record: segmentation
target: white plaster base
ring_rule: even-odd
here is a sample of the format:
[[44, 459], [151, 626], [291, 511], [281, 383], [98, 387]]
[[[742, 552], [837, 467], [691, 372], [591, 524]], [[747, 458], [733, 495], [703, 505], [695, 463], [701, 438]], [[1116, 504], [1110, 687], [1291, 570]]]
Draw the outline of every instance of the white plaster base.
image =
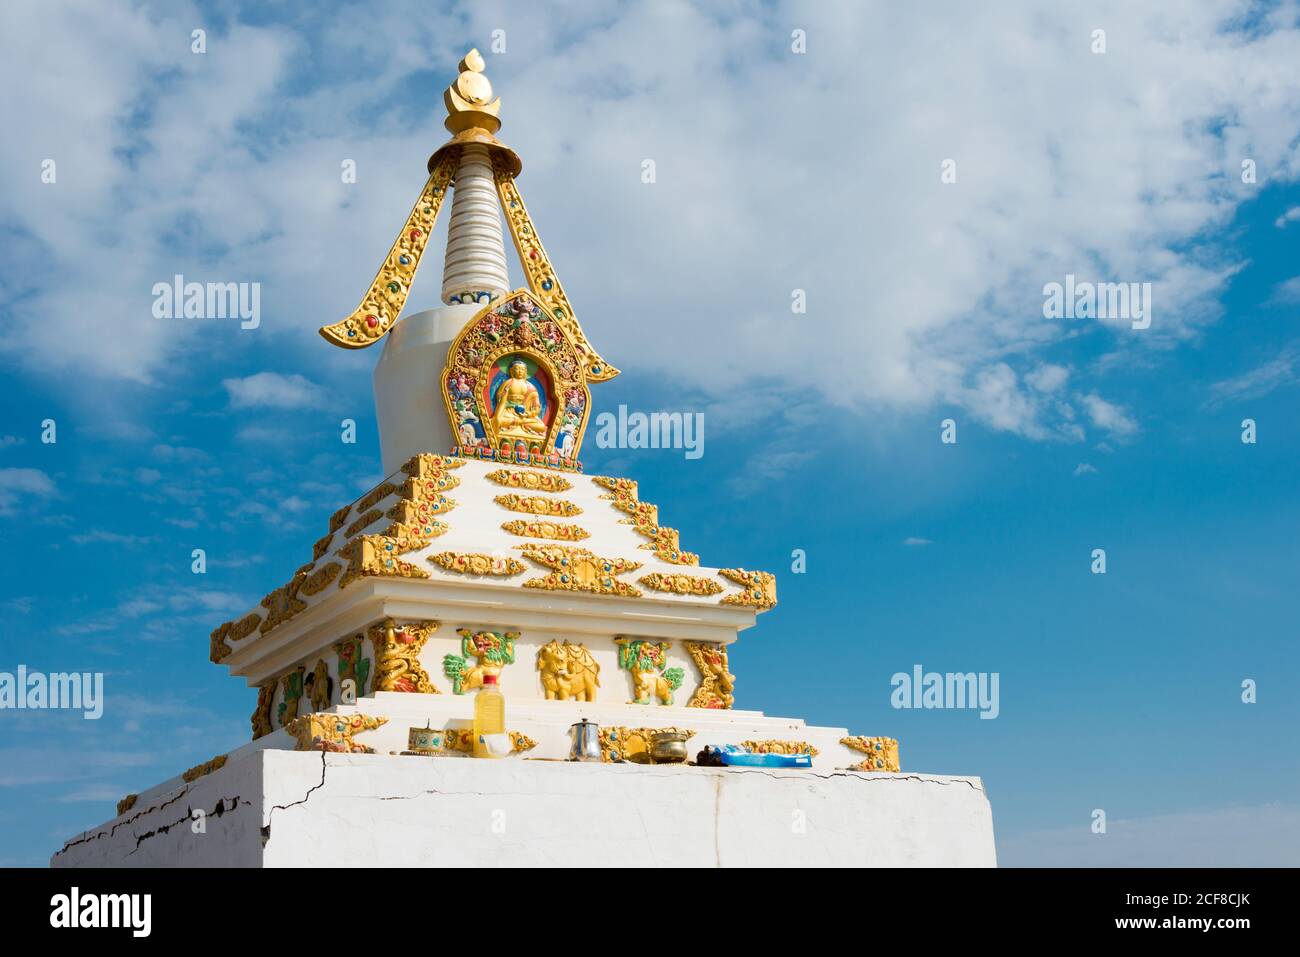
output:
[[[541, 866], [996, 866], [990, 805], [978, 778], [914, 774], [582, 764], [521, 759], [486, 760], [263, 750], [233, 758], [224, 768], [176, 790], [141, 801], [125, 815], [75, 838], [52, 858], [52, 866], [419, 866], [442, 867]], [[190, 808], [205, 810], [205, 833], [194, 834]], [[219, 800], [231, 810], [213, 814]]]

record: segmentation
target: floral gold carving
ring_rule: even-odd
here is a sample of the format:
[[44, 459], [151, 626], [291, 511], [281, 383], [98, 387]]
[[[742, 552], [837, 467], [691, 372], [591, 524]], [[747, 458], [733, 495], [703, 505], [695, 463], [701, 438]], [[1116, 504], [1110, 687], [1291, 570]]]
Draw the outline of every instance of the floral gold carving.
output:
[[540, 496], [523, 496], [512, 493], [496, 496], [494, 502], [510, 510], [542, 515], [565, 517], [575, 516], [582, 513], [581, 507], [568, 501]]
[[385, 498], [397, 491], [397, 486], [387, 481], [377, 486], [356, 502], [353, 509], [359, 514], [367, 512]]
[[345, 531], [345, 538], [351, 538], [356, 534], [384, 517], [384, 513], [378, 509], [372, 509], [359, 517], [356, 521], [349, 525]]
[[690, 655], [701, 675], [701, 683], [689, 701], [687, 707], [714, 709], [729, 709], [733, 707], [735, 676], [729, 672], [727, 647], [722, 644], [686, 641], [682, 644]]
[[650, 540], [643, 547], [654, 551], [661, 560], [673, 564], [695, 566], [699, 564], [699, 555], [681, 550], [677, 530], [659, 524], [657, 507], [650, 503], [639, 501], [637, 491], [637, 484], [630, 480], [596, 475], [592, 481], [609, 491], [604, 497], [609, 499], [615, 507], [631, 517], [622, 521], [633, 526], [637, 532]]
[[185, 782], [190, 783], [225, 766], [228, 756], [224, 754], [215, 757], [206, 762], [191, 768], [182, 773], [182, 777]]
[[638, 597], [642, 594], [635, 586], [619, 580], [616, 576], [639, 569], [641, 564], [623, 559], [611, 559], [603, 558], [581, 548], [557, 545], [518, 545], [525, 557], [554, 570], [544, 578], [533, 578], [523, 582], [523, 587], [557, 590], [583, 591], [598, 594]]
[[[473, 753], [473, 731], [466, 729], [447, 729], [443, 741], [443, 749], [448, 752], [467, 753]], [[521, 732], [508, 731], [512, 746], [512, 753], [519, 753], [533, 749], [536, 745], [536, 741]]]
[[337, 753], [374, 753], [374, 748], [354, 741], [354, 735], [376, 729], [387, 723], [387, 718], [358, 714], [346, 715], [313, 713], [296, 718], [286, 729], [296, 740], [295, 751], [319, 751]]
[[759, 754], [801, 755], [818, 756], [818, 749], [809, 743], [800, 741], [791, 741], [772, 739], [750, 740], [742, 741], [739, 746], [752, 753]]
[[457, 552], [447, 551], [429, 557], [428, 561], [448, 570], [465, 574], [481, 576], [510, 577], [527, 570], [527, 566], [513, 557], [476, 553]]
[[419, 539], [363, 535], [353, 540], [337, 553], [350, 561], [348, 567], [338, 581], [341, 588], [362, 577], [384, 577], [429, 578], [429, 573], [399, 558], [401, 554], [421, 548], [426, 543]]
[[590, 537], [590, 533], [578, 525], [541, 520], [533, 521], [519, 519], [503, 523], [502, 529], [512, 534], [527, 537], [565, 541], [579, 541]]
[[775, 576], [770, 573], [758, 571], [747, 571], [743, 569], [719, 569], [720, 574], [742, 586], [742, 590], [739, 594], [723, 596], [721, 604], [752, 606], [761, 611], [768, 610], [776, 604]]
[[503, 468], [487, 473], [485, 477], [490, 481], [507, 487], [524, 489], [529, 491], [560, 492], [569, 490], [573, 487], [572, 483], [562, 476], [555, 473], [505, 469]]
[[850, 736], [839, 739], [841, 744], [866, 755], [862, 761], [850, 768], [851, 770], [900, 772], [899, 746], [897, 739], [885, 737]]
[[655, 572], [641, 577], [639, 583], [654, 591], [667, 592], [684, 595], [709, 596], [721, 593], [725, 589], [711, 578], [678, 574], [664, 574]]

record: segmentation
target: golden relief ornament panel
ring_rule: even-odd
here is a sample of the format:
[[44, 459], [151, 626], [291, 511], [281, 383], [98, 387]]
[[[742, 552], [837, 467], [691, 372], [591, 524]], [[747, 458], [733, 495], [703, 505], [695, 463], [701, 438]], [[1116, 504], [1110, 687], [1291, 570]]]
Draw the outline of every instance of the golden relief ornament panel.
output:
[[654, 591], [666, 592], [683, 595], [710, 596], [720, 593], [724, 590], [721, 585], [711, 578], [692, 576], [684, 574], [664, 574], [655, 572], [641, 577], [639, 583]]
[[562, 517], [572, 517], [582, 513], [582, 508], [574, 503], [559, 499], [554, 499], [541, 496], [522, 496], [512, 493], [494, 497], [494, 501], [499, 505], [510, 510], [533, 514]]
[[353, 736], [365, 731], [375, 730], [388, 722], [387, 717], [373, 717], [362, 714], [342, 715], [313, 713], [296, 718], [286, 729], [296, 740], [295, 750], [302, 751], [310, 750], [337, 753], [375, 753], [374, 748], [355, 741]]
[[383, 518], [385, 513], [378, 509], [373, 509], [363, 514], [346, 528], [344, 534], [346, 538], [351, 538], [361, 531]]
[[808, 742], [770, 739], [750, 740], [742, 741], [739, 746], [750, 753], [759, 754], [799, 755], [818, 756], [819, 750]]
[[524, 489], [529, 491], [562, 492], [572, 489], [573, 485], [569, 480], [556, 473], [506, 469], [502, 468], [485, 474], [488, 480], [507, 487]]
[[776, 605], [775, 577], [770, 573], [758, 571], [749, 571], [742, 569], [719, 569], [719, 574], [742, 586], [742, 591], [737, 594], [724, 596], [721, 600], [722, 604], [751, 606], [763, 612]]
[[348, 567], [338, 581], [341, 588], [362, 577], [394, 577], [426, 579], [430, 577], [428, 572], [397, 557], [402, 554], [422, 548], [427, 542], [422, 539], [365, 535], [353, 540], [337, 553], [350, 561]]
[[897, 739], [885, 737], [849, 736], [840, 739], [841, 744], [866, 756], [861, 762], [850, 767], [850, 770], [900, 772], [899, 745]]
[[227, 762], [228, 756], [223, 753], [182, 773], [182, 779], [188, 784], [198, 779], [224, 767]]
[[653, 550], [658, 558], [672, 564], [698, 566], [700, 557], [694, 553], [683, 551], [680, 547], [678, 530], [659, 524], [657, 505], [638, 500], [637, 482], [627, 479], [599, 476], [594, 476], [592, 481], [609, 491], [602, 497], [610, 500], [615, 508], [630, 516], [621, 522], [633, 526], [637, 532], [651, 540], [641, 548]]
[[458, 552], [446, 551], [429, 557], [428, 561], [450, 571], [479, 576], [510, 577], [527, 570], [527, 565], [511, 557], [477, 553]]
[[[446, 729], [442, 734], [442, 749], [448, 752], [471, 754], [473, 750], [473, 731], [468, 729]], [[536, 745], [536, 741], [521, 732], [515, 731], [507, 731], [512, 747], [512, 753], [520, 753], [533, 749]]]
[[545, 577], [529, 579], [522, 583], [524, 587], [552, 590], [581, 591], [598, 594], [638, 597], [642, 594], [635, 586], [619, 580], [617, 576], [640, 569], [641, 564], [619, 558], [611, 559], [600, 557], [585, 549], [569, 545], [518, 545], [525, 557], [554, 570]]
[[543, 520], [529, 521], [520, 519], [502, 523], [502, 529], [509, 533], [525, 537], [563, 541], [581, 541], [591, 536], [584, 528], [574, 524], [552, 522]]
[[389, 331], [401, 313], [430, 235], [458, 163], [459, 151], [451, 150], [444, 154], [432, 170], [421, 193], [371, 285], [355, 311], [342, 321], [321, 328], [319, 332], [328, 342], [346, 348], [363, 348], [376, 342]]

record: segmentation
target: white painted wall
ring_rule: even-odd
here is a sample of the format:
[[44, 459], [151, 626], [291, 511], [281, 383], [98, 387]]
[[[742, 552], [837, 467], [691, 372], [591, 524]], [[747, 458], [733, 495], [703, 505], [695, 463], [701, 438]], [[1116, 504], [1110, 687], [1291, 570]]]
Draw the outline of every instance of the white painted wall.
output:
[[[300, 753], [270, 750], [242, 757], [192, 785], [143, 803], [124, 817], [77, 838], [51, 860], [54, 866], [529, 866], [996, 866], [991, 813], [980, 779], [931, 775], [573, 764], [565, 762]], [[213, 808], [218, 798], [233, 802], [235, 810], [218, 818], [209, 814], [203, 836], [183, 824], [161, 832], [158, 825], [186, 820], [186, 807]]]
[[372, 377], [380, 434], [383, 469], [387, 475], [396, 472], [411, 456], [424, 452], [447, 454], [455, 444], [443, 398], [442, 376], [450, 343], [461, 330], [483, 307], [475, 304], [446, 306], [406, 316], [399, 321], [385, 339], [384, 351]]

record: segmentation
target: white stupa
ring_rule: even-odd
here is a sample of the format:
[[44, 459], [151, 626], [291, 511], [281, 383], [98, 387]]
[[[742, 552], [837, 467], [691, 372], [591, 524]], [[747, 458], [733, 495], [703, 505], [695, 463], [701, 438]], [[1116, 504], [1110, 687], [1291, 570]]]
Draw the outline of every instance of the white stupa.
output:
[[[333, 344], [356, 349], [387, 339], [374, 376], [385, 482], [336, 511], [303, 566], [255, 607], [211, 633], [211, 659], [257, 690], [250, 742], [120, 802], [117, 817], [70, 840], [53, 858], [54, 865], [625, 865], [882, 864], [993, 865], [991, 812], [979, 778], [899, 772], [898, 742], [735, 708], [731, 653], [741, 633], [777, 601], [773, 575], [707, 563], [688, 550], [629, 478], [585, 475], [578, 458], [591, 407], [590, 387], [618, 374], [587, 341], [518, 193], [519, 157], [496, 139], [500, 106], [473, 50], [445, 96], [452, 139], [431, 156], [427, 184], [360, 307], [321, 334]], [[668, 728], [683, 732], [691, 757], [708, 745], [811, 757], [807, 769], [730, 768], [648, 763], [651, 735]], [[473, 697], [485, 674], [495, 674], [506, 697], [512, 755], [495, 761], [468, 758]], [[440, 308], [400, 318], [432, 226], [449, 190], [452, 199]], [[600, 725], [600, 762], [569, 762], [571, 725], [583, 719]], [[526, 288], [509, 289], [502, 214], [527, 278]]]

